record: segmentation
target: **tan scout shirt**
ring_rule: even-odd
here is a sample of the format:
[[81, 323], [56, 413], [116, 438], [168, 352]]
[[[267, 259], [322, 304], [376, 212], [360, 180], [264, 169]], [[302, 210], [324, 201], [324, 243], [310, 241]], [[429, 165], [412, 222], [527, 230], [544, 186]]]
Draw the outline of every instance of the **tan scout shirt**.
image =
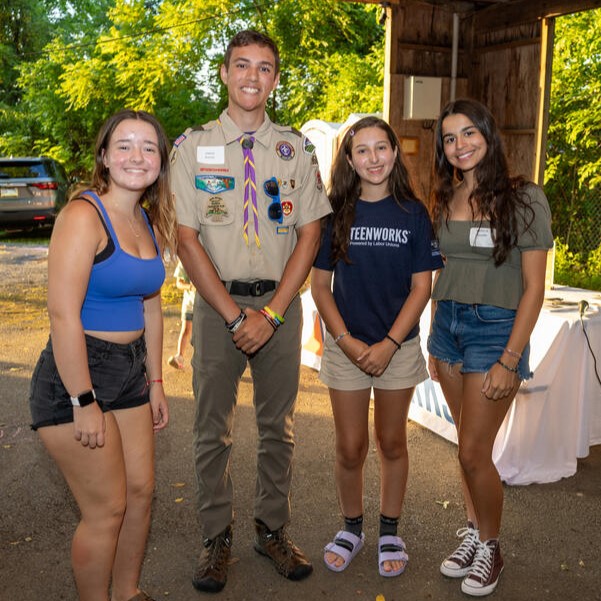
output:
[[[260, 248], [255, 244], [252, 207], [249, 212], [248, 245], [243, 237], [244, 169], [242, 148], [238, 140], [243, 133], [224, 111], [219, 118], [197, 129], [189, 129], [176, 140], [171, 155], [171, 177], [179, 224], [199, 230], [199, 240], [210, 257], [220, 277], [223, 281], [266, 279], [279, 281], [297, 240], [296, 228], [317, 220], [331, 212], [331, 208], [323, 188], [314, 148], [306, 137], [291, 128], [275, 125], [265, 114], [265, 121], [257, 131], [252, 134], [255, 138], [253, 153], [255, 162]], [[274, 176], [278, 179], [283, 213], [283, 224], [269, 219], [267, 211], [272, 199], [264, 193], [263, 182]]]

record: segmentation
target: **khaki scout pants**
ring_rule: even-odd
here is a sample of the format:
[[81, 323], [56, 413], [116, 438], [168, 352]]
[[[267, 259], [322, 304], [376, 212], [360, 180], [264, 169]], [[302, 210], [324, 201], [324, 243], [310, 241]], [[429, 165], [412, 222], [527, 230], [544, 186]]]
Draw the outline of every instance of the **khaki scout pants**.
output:
[[[193, 388], [196, 401], [196, 412], [194, 424], [194, 455], [198, 489], [198, 510], [205, 537], [213, 538], [225, 529], [233, 520], [232, 485], [230, 474], [230, 454], [232, 442], [233, 421], [239, 381], [249, 363], [254, 387], [254, 403], [258, 433], [257, 470], [254, 515], [274, 531], [290, 520], [289, 494], [292, 475], [291, 466], [294, 448], [293, 433], [293, 414], [299, 383], [302, 319], [301, 297], [296, 296], [285, 315], [285, 322], [259, 352], [250, 359], [235, 347], [221, 317], [197, 293], [194, 312], [192, 342], [194, 349], [193, 360]], [[241, 308], [250, 307], [257, 310], [268, 304], [274, 293], [269, 293], [260, 297], [240, 296], [234, 297]]]

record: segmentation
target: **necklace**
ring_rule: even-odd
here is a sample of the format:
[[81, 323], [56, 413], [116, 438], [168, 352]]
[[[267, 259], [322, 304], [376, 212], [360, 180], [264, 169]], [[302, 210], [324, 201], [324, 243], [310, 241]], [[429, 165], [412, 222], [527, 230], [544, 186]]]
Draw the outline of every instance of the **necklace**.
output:
[[127, 220], [129, 225], [135, 237], [138, 238], [140, 237], [140, 229], [135, 225], [135, 215], [133, 221], [128, 215]]

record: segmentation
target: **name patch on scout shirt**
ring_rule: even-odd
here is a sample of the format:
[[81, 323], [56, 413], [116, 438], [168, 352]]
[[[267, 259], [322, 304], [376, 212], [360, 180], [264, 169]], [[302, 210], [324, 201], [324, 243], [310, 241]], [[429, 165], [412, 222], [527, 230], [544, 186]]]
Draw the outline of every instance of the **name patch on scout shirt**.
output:
[[216, 194], [235, 189], [235, 181], [234, 177], [214, 175], [197, 175], [195, 178], [195, 185], [197, 189], [205, 191], [211, 194]]
[[197, 162], [200, 163], [215, 165], [223, 165], [225, 162], [225, 150], [224, 146], [197, 146]]

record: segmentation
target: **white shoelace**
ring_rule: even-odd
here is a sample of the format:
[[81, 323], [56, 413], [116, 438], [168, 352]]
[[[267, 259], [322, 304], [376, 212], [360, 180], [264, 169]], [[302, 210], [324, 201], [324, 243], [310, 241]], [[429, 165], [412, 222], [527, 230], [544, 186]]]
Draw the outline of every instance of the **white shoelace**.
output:
[[476, 551], [476, 553], [468, 578], [477, 577], [483, 582], [486, 582], [490, 576], [492, 568], [493, 553], [489, 546], [485, 543], [480, 542]]
[[478, 546], [479, 538], [478, 530], [468, 527], [464, 527], [457, 530], [456, 535], [463, 538], [462, 542], [453, 554], [451, 560], [457, 558], [462, 561], [468, 560]]

